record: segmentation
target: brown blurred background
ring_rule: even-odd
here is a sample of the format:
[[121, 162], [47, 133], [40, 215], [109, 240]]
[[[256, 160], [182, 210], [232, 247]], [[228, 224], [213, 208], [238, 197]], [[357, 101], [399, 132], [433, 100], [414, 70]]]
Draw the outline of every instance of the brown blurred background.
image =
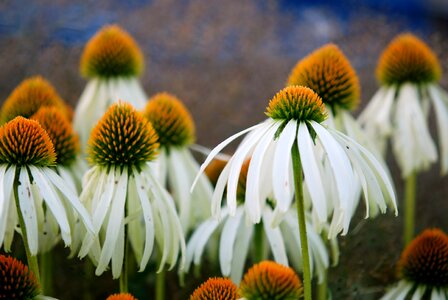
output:
[[[66, 101], [75, 105], [87, 81], [79, 75], [79, 60], [85, 42], [104, 24], [117, 23], [130, 32], [142, 48], [146, 59], [146, 70], [141, 79], [148, 96], [160, 91], [168, 91], [177, 95], [189, 108], [196, 122], [198, 143], [211, 148], [230, 135], [264, 119], [264, 111], [269, 99], [284, 86], [290, 70], [301, 57], [328, 42], [336, 43], [345, 53], [358, 73], [362, 86], [362, 105], [355, 114], [359, 113], [378, 87], [374, 74], [376, 62], [382, 50], [395, 35], [404, 31], [411, 31], [427, 42], [438, 55], [444, 71], [448, 73], [448, 2], [443, 0], [358, 1], [354, 0], [327, 1], [188, 0], [72, 1], [68, 0], [50, 1], [0, 0], [0, 101], [4, 100], [18, 83], [28, 76], [40, 74], [51, 81]], [[348, 236], [341, 238], [341, 258], [339, 266], [330, 270], [330, 286], [334, 299], [377, 299], [395, 279], [395, 263], [402, 249], [401, 235], [402, 219], [393, 217], [390, 213], [373, 220], [363, 220], [363, 212], [360, 208]], [[448, 179], [440, 177], [440, 169], [438, 165], [420, 175], [418, 184], [417, 231], [436, 226], [448, 230]], [[81, 299], [80, 293], [91, 289], [96, 300], [116, 290], [118, 283], [111, 281], [108, 273], [96, 281], [85, 274], [84, 266], [75, 260], [69, 261], [65, 258], [66, 251], [61, 249], [56, 270], [57, 277], [55, 296], [61, 299]], [[135, 277], [130, 289], [142, 300], [152, 294], [152, 270]], [[172, 273], [168, 294], [173, 293], [172, 299], [183, 299], [204, 277], [193, 280], [181, 291]], [[394, 160], [388, 157], [400, 198], [402, 185]], [[444, 75], [441, 84], [448, 89], [448, 75]], [[204, 270], [204, 274], [220, 275], [214, 270]]]

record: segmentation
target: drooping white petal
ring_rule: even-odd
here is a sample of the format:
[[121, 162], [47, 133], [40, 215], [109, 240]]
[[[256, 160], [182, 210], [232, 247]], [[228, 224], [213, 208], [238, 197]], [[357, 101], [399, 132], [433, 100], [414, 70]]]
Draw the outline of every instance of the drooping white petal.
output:
[[382, 300], [404, 300], [411, 289], [412, 289], [413, 285], [403, 280], [402, 280], [400, 281], [399, 281], [398, 285], [390, 289], [381, 299]]
[[230, 166], [231, 165], [227, 164], [226, 165], [218, 178], [213, 195], [212, 194], [211, 211], [212, 216], [218, 219], [220, 218], [221, 203], [222, 203], [223, 196], [226, 186], [228, 175], [230, 171]]
[[11, 200], [11, 194], [13, 183], [15, 173], [6, 173], [7, 165], [3, 163], [0, 167], [0, 188], [1, 186], [0, 193], [0, 247], [2, 247], [6, 229], [7, 219], [9, 208], [10, 205], [14, 205]]
[[122, 269], [124, 256], [125, 240], [123, 219], [121, 222], [118, 236], [113, 253], [111, 260], [112, 268], [112, 275], [113, 279], [116, 279], [120, 277]]
[[9, 201], [9, 210], [6, 212], [7, 218], [5, 226], [6, 226], [3, 241], [3, 247], [6, 252], [10, 252], [15, 230], [16, 225], [18, 225], [18, 218], [16, 208], [14, 195], [12, 191], [13, 183], [15, 179], [16, 168], [13, 164], [6, 170], [5, 177], [3, 184], [4, 188], [4, 193], [6, 201]]
[[446, 174], [448, 171], [448, 130], [447, 132], [448, 124], [448, 105], [447, 103], [448, 99], [443, 100], [442, 92], [440, 88], [436, 86], [432, 85], [428, 85], [428, 90], [430, 97], [433, 102], [434, 106], [434, 110], [436, 114], [437, 118], [437, 122], [438, 134], [440, 146], [440, 154], [442, 174]]
[[230, 275], [232, 259], [233, 257], [235, 241], [238, 231], [239, 226], [241, 222], [243, 214], [243, 208], [238, 208], [234, 216], [230, 216], [225, 223], [222, 231], [220, 240], [219, 259], [221, 268], [221, 272], [225, 277]]
[[22, 237], [28, 239], [29, 250], [30, 250], [32, 256], [37, 255], [38, 247], [38, 226], [36, 212], [35, 202], [31, 188], [31, 182], [29, 178], [27, 169], [24, 167], [20, 168], [20, 173], [19, 178], [20, 184], [18, 187], [18, 194], [20, 209], [23, 219], [25, 226], [27, 237]]
[[235, 284], [239, 284], [243, 276], [244, 268], [248, 253], [252, 240], [252, 236], [254, 228], [252, 224], [248, 225], [241, 221], [234, 247], [236, 250], [233, 256], [231, 267], [230, 277]]
[[[133, 251], [134, 257], [137, 262], [140, 262], [142, 258], [145, 240], [145, 224], [142, 215], [142, 211], [141, 200], [137, 190], [140, 186], [137, 189], [135, 177], [138, 175], [136, 170], [133, 167], [128, 180], [128, 190], [126, 204], [126, 217], [124, 222], [127, 227], [127, 237], [129, 241]], [[147, 205], [150, 205], [149, 199], [147, 199]], [[154, 234], [154, 228], [153, 231]]]
[[425, 285], [418, 285], [417, 289], [415, 290], [413, 295], [411, 299], [412, 300], [420, 300], [422, 299], [426, 289]]
[[274, 257], [274, 260], [278, 263], [288, 266], [289, 265], [282, 234], [278, 226], [274, 228], [271, 227], [272, 217], [272, 212], [269, 208], [265, 208], [263, 212], [263, 227], [267, 237], [272, 252]]

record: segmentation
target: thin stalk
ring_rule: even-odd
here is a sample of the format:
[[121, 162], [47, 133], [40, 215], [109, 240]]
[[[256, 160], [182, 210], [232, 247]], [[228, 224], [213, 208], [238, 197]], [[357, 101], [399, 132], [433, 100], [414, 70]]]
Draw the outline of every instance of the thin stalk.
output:
[[317, 284], [317, 299], [320, 300], [327, 300], [328, 298], [328, 269], [325, 269], [323, 276], [324, 275], [323, 281]]
[[40, 275], [38, 261], [36, 256], [31, 255], [27, 234], [27, 231], [22, 213], [19, 202], [18, 193], [18, 188], [19, 184], [18, 177], [19, 169], [17, 169], [15, 179], [13, 185], [13, 190], [15, 199], [15, 203], [18, 217], [24, 245], [28, 264], [29, 269], [33, 272], [40, 286]]
[[128, 279], [129, 259], [129, 244], [127, 236], [127, 227], [125, 224], [125, 232], [124, 236], [125, 240], [124, 245], [124, 252], [122, 270], [121, 274], [119, 278], [120, 293], [127, 293], [129, 292], [128, 283]]
[[160, 273], [156, 273], [156, 286], [155, 291], [156, 289], [156, 294], [155, 299], [158, 300], [164, 300], [165, 298], [165, 280], [166, 272], [164, 268]]
[[263, 223], [259, 223], [255, 225], [254, 241], [255, 245], [254, 252], [254, 263], [258, 263], [262, 261], [264, 256], [264, 242], [263, 227]]
[[414, 236], [415, 228], [415, 217], [416, 195], [416, 172], [414, 172], [408, 176], [405, 181], [405, 207], [404, 238], [404, 242], [405, 246], [409, 244], [412, 240]]
[[303, 273], [304, 295], [304, 300], [311, 300], [312, 298], [311, 278], [309, 253], [305, 217], [305, 213], [303, 193], [302, 180], [302, 170], [300, 156], [297, 145], [297, 141], [296, 139], [291, 150], [292, 158], [294, 179], [295, 193], [295, 199], [297, 206], [297, 210], [299, 230], [302, 251], [303, 265]]
[[47, 296], [51, 296], [53, 293], [53, 260], [52, 251], [47, 251], [47, 252], [39, 255], [39, 259], [41, 276], [41, 286], [43, 294]]

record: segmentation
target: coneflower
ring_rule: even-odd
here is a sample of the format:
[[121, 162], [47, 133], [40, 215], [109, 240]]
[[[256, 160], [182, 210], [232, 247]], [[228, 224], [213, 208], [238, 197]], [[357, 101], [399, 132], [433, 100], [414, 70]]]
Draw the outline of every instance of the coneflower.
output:
[[9, 300], [34, 300], [40, 293], [40, 288], [38, 280], [28, 267], [16, 259], [10, 256], [0, 255], [0, 299]]
[[218, 277], [214, 278], [210, 278], [199, 286], [188, 299], [193, 300], [238, 300], [237, 287], [230, 279], [226, 278], [221, 278]]
[[139, 300], [132, 295], [133, 294], [125, 293], [120, 293], [118, 294], [114, 294], [107, 297], [106, 300]]
[[112, 274], [114, 278], [120, 277], [120, 292], [127, 292], [126, 268], [128, 241], [140, 266], [140, 271], [144, 270], [153, 251], [154, 241], [160, 246], [161, 261], [159, 271], [168, 263], [172, 269], [176, 263], [180, 252], [182, 259], [182, 266], [185, 246], [182, 228], [176, 212], [174, 203], [170, 195], [153, 176], [150, 164], [155, 158], [159, 150], [158, 137], [150, 123], [137, 111], [130, 104], [119, 102], [112, 105], [93, 130], [89, 142], [88, 154], [92, 167], [86, 174], [81, 199], [92, 213], [95, 234], [86, 236], [81, 247], [80, 256], [89, 255], [97, 266], [96, 275], [103, 274], [110, 261], [112, 266]]
[[121, 99], [128, 102], [138, 109], [142, 109], [146, 102], [147, 97], [139, 82], [138, 77], [143, 72], [144, 66], [144, 60], [140, 49], [132, 37], [125, 31], [117, 25], [109, 25], [102, 28], [91, 38], [85, 47], [82, 55], [80, 67], [82, 75], [90, 80], [80, 98], [75, 111], [74, 122], [74, 126], [80, 136], [82, 148], [85, 149], [89, 137], [92, 129], [96, 123], [108, 109], [110, 105]]

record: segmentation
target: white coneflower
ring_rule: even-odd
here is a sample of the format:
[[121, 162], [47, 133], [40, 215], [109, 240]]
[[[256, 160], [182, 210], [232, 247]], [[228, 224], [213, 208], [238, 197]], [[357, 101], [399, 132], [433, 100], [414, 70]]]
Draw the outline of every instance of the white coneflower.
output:
[[428, 229], [415, 238], [406, 248], [402, 254], [398, 266], [399, 275], [401, 279], [397, 285], [389, 290], [380, 300], [427, 299], [432, 300], [443, 300], [448, 298], [448, 236], [442, 231], [438, 229]]
[[195, 128], [193, 120], [190, 114], [186, 108], [178, 98], [168, 93], [159, 93], [150, 98], [144, 110], [144, 115], [151, 123], [158, 135], [160, 146], [160, 153], [158, 158], [159, 174], [161, 181], [165, 184], [172, 195], [178, 207], [180, 220], [185, 232], [194, 227], [201, 221], [207, 218], [210, 214], [210, 203], [213, 191], [211, 184], [207, 178], [202, 175], [199, 179], [198, 183], [190, 194], [190, 188], [195, 177], [199, 170], [199, 165], [190, 152], [189, 147], [195, 140]]
[[80, 136], [81, 145], [84, 150], [93, 127], [111, 105], [121, 99], [127, 101], [137, 109], [142, 109], [146, 102], [147, 97], [140, 84], [138, 77], [143, 72], [144, 59], [140, 49], [131, 36], [116, 24], [104, 27], [93, 36], [86, 46], [82, 55], [80, 68], [82, 75], [90, 79], [85, 89], [80, 98], [75, 111], [74, 122], [74, 126]]
[[53, 145], [48, 135], [38, 122], [21, 117], [17, 117], [0, 127], [0, 183], [1, 187], [0, 200], [0, 244], [4, 245], [5, 250], [9, 251], [15, 229], [20, 223], [20, 228], [27, 251], [30, 267], [35, 274], [39, 276], [38, 269], [32, 261], [38, 251], [39, 223], [44, 221], [39, 219], [43, 210], [47, 210], [47, 214], [51, 214], [59, 227], [62, 238], [66, 245], [70, 245], [72, 241], [72, 229], [75, 212], [90, 232], [93, 228], [89, 214], [79, 200], [76, 191], [52, 169], [56, 162], [56, 157]]
[[157, 136], [151, 124], [137, 111], [130, 104], [119, 102], [112, 105], [93, 130], [90, 138], [88, 151], [90, 160], [93, 166], [85, 175], [81, 199], [92, 213], [94, 230], [95, 234], [100, 233], [98, 238], [94, 235], [87, 235], [84, 240], [80, 252], [81, 257], [87, 255], [90, 249], [89, 255], [97, 266], [96, 275], [102, 274], [111, 261], [113, 278], [119, 278], [122, 272], [123, 262], [126, 257], [128, 239], [142, 272], [145, 268], [153, 251], [154, 241], [160, 247], [161, 259], [159, 272], [167, 262], [172, 268], [176, 263], [180, 252], [183, 262], [185, 243], [180, 222], [176, 213], [174, 202], [168, 193], [154, 177], [151, 170], [150, 163], [156, 157], [158, 150]]
[[[212, 214], [219, 217], [224, 189], [227, 188], [227, 205], [231, 216], [235, 216], [237, 209], [237, 192], [238, 178], [244, 162], [250, 155], [251, 159], [247, 176], [246, 194], [244, 203], [246, 212], [251, 222], [256, 223], [260, 222], [263, 209], [271, 192], [276, 202], [272, 224], [278, 224], [291, 207], [294, 190], [299, 215], [301, 244], [304, 261], [304, 279], [306, 300], [311, 298], [311, 277], [309, 263], [302, 185], [302, 169], [305, 185], [310, 195], [313, 208], [316, 212], [317, 220], [321, 223], [327, 222], [328, 214], [327, 208], [330, 203], [333, 208], [329, 234], [331, 238], [341, 231], [347, 233], [355, 203], [354, 198], [356, 188], [353, 184], [354, 180], [359, 180], [362, 185], [368, 210], [370, 205], [377, 205], [383, 213], [389, 203], [396, 211], [395, 194], [389, 176], [383, 167], [371, 153], [352, 139], [335, 130], [326, 128], [320, 124], [327, 117], [321, 98], [309, 88], [298, 86], [290, 86], [277, 93], [270, 102], [266, 114], [271, 118], [264, 122], [237, 133], [214, 148], [201, 167], [198, 177], [214, 157], [230, 142], [248, 132], [249, 134], [240, 145], [220, 175], [212, 198]], [[323, 157], [317, 151], [325, 151], [326, 163], [334, 177], [325, 180], [336, 187], [336, 193], [329, 193], [328, 187], [323, 185], [322, 176], [329, 173], [322, 171], [322, 163], [318, 158]]]
[[[275, 228], [271, 227], [273, 211], [269, 204], [264, 207], [261, 219], [262, 224], [253, 224], [245, 222], [247, 218], [244, 208], [245, 189], [249, 159], [243, 164], [238, 185], [238, 206], [235, 216], [230, 216], [228, 208], [223, 208], [220, 219], [211, 218], [199, 225], [192, 235], [187, 244], [186, 267], [184, 272], [188, 272], [191, 264], [199, 265], [205, 248], [215, 232], [220, 230], [219, 259], [222, 275], [230, 277], [237, 284], [241, 279], [246, 261], [251, 247], [255, 254], [252, 258], [252, 262], [259, 262], [268, 258], [271, 253], [276, 262], [288, 266], [290, 260], [297, 270], [302, 270], [301, 241], [294, 233], [298, 231], [297, 218], [295, 211], [291, 210], [286, 214], [283, 221]], [[310, 242], [311, 264], [312, 271], [321, 281], [329, 264], [329, 258], [325, 245], [320, 236], [313, 228], [311, 223], [307, 221], [307, 234]], [[265, 251], [264, 235], [267, 239], [269, 251]]]

